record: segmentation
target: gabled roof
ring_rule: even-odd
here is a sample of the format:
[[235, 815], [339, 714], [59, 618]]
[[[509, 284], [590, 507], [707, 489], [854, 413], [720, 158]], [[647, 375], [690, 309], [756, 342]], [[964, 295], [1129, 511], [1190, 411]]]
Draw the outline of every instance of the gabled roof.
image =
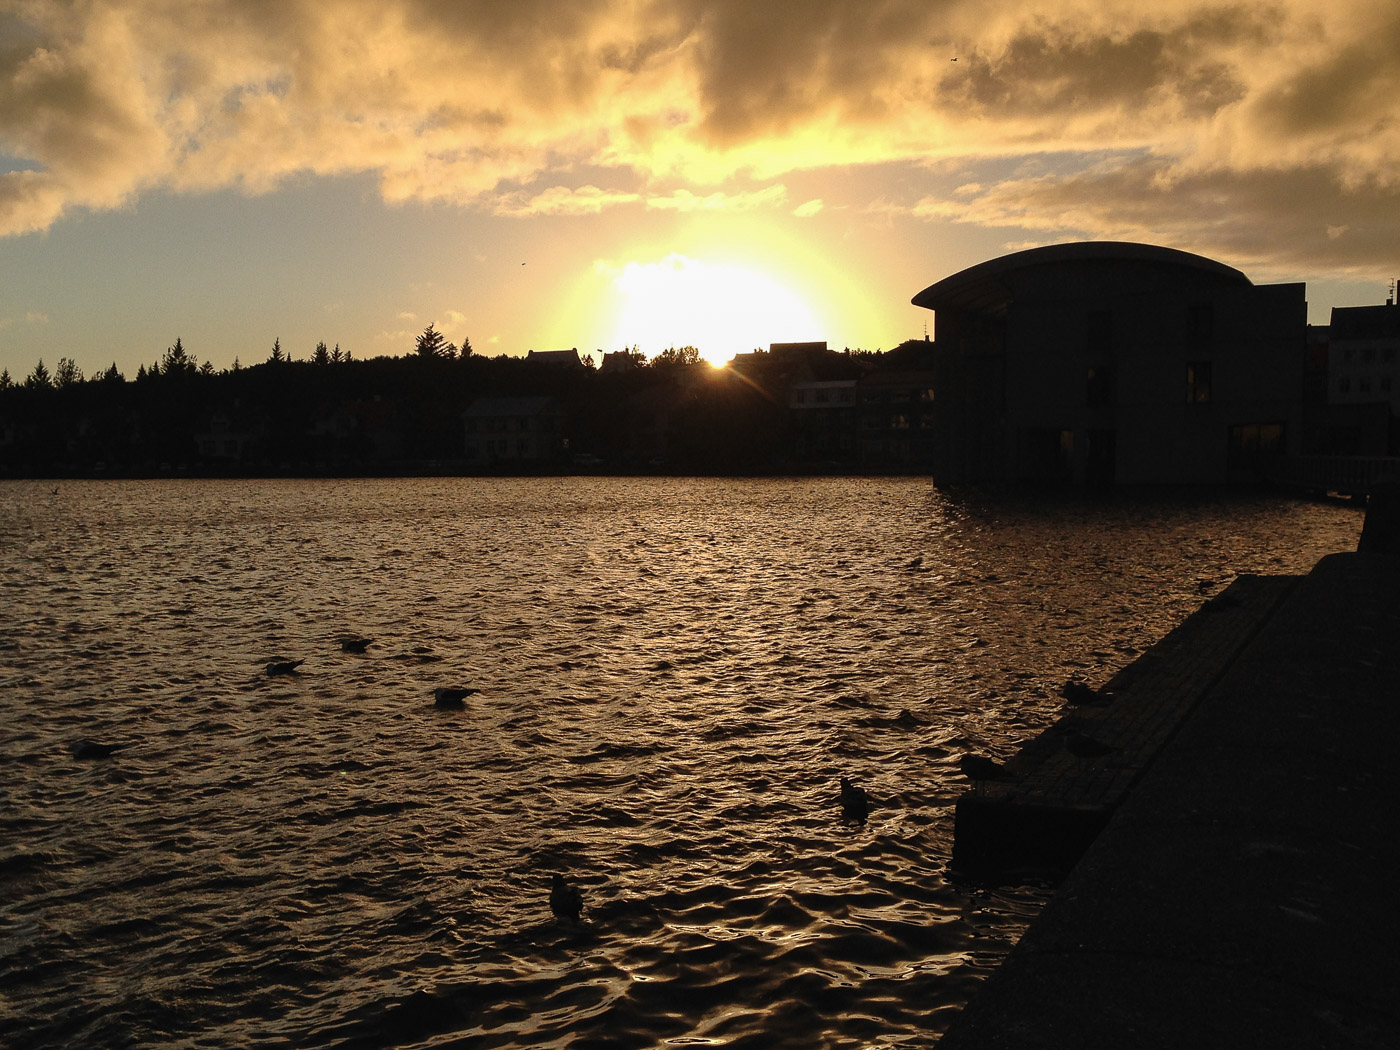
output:
[[975, 265], [931, 285], [914, 296], [911, 301], [914, 305], [933, 310], [943, 309], [964, 310], [977, 313], [1003, 311], [1013, 299], [1013, 285], [1018, 274], [1033, 267], [1077, 265], [1087, 263], [1113, 262], [1170, 265], [1202, 271], [1228, 283], [1250, 285], [1250, 279], [1239, 270], [1196, 254], [1154, 245], [1111, 241], [1092, 241], [1050, 245], [1017, 252]]
[[576, 349], [563, 350], [542, 351], [530, 350], [527, 354], [526, 361], [533, 363], [571, 367], [584, 367]]

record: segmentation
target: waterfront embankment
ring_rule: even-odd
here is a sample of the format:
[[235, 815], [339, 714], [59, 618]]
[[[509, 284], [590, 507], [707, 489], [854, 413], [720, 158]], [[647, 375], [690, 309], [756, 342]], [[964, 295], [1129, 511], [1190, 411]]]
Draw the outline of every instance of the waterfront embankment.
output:
[[[1325, 556], [1309, 574], [1291, 581], [1257, 622], [1223, 648], [1224, 662], [1179, 646], [1175, 657], [1187, 674], [1180, 688], [1199, 690], [1104, 817], [1103, 827], [1010, 955], [955, 1020], [939, 1045], [945, 1050], [1069, 1047], [1391, 1047], [1400, 1045], [1400, 920], [1392, 901], [1400, 854], [1394, 815], [1400, 811], [1400, 779], [1394, 754], [1400, 735], [1400, 567], [1394, 545], [1371, 542], [1359, 552]], [[1209, 621], [1195, 616], [1194, 630], [1203, 647], [1218, 643]], [[1122, 758], [1117, 751], [1077, 761], [1110, 769]], [[1107, 732], [1116, 716], [1101, 714]]]

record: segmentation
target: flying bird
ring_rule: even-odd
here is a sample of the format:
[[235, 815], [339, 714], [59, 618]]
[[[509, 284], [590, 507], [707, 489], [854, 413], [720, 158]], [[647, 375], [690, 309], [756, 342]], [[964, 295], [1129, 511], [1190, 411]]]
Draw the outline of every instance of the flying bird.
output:
[[561, 874], [556, 871], [553, 875], [549, 902], [552, 913], [559, 920], [567, 919], [575, 924], [579, 921], [583, 909], [582, 892]]
[[355, 636], [341, 639], [341, 648], [344, 652], [353, 653], [363, 653], [366, 649], [373, 641], [373, 639]]
[[464, 708], [464, 701], [467, 697], [480, 693], [479, 689], [467, 687], [459, 688], [441, 687], [434, 690], [434, 707], [440, 709], [460, 710]]
[[268, 662], [266, 666], [266, 673], [269, 677], [295, 674], [304, 660], [299, 659]]
[[863, 824], [868, 817], [868, 802], [867, 795], [864, 789], [853, 784], [848, 778], [843, 776], [840, 780], [840, 800], [844, 818]]
[[1072, 705], [1087, 705], [1102, 706], [1112, 701], [1112, 695], [1092, 688], [1086, 683], [1077, 679], [1071, 679], [1060, 689], [1060, 696]]

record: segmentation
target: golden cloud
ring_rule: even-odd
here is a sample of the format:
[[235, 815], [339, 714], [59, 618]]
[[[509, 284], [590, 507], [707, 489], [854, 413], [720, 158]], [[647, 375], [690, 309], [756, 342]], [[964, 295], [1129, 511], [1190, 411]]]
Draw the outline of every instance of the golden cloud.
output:
[[[1271, 224], [1336, 253], [1367, 241], [1367, 229], [1396, 234], [1395, 189], [1400, 183], [1400, 10], [1357, 0], [1180, 4], [1172, 0], [1053, 0], [1041, 4], [924, 0], [703, 0], [515, 0], [94, 0], [26, 0], [0, 23], [0, 236], [46, 229], [73, 208], [114, 208], [150, 189], [270, 191], [291, 175], [375, 174], [385, 200], [447, 200], [515, 216], [587, 214], [622, 205], [681, 210], [783, 205], [786, 197], [730, 192], [725, 180], [862, 164], [1087, 152], [1112, 159], [1107, 170], [1005, 180], [920, 204], [915, 214], [1084, 231], [1207, 229], [1192, 209], [1256, 216], [1260, 199], [1284, 210]], [[580, 170], [608, 173], [605, 190], [576, 176]]]

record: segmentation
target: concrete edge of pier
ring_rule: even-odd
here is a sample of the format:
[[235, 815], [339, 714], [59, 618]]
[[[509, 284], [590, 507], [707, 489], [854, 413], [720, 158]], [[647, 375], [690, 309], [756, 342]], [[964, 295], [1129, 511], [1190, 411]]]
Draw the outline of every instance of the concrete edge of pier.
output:
[[[1400, 857], [1400, 591], [1400, 556], [1364, 550], [1327, 556], [1306, 577], [1245, 578], [1227, 605], [1198, 613], [1111, 684], [1121, 692], [1108, 705], [1069, 717], [1087, 719], [1115, 750], [1086, 762], [1044, 743], [1024, 754], [1019, 779], [980, 786], [966, 805], [986, 849], [1016, 857], [1022, 835], [1073, 838], [1068, 875], [1026, 934], [953, 1022], [939, 1045], [946, 1050], [1068, 1047], [1400, 1047], [1400, 913], [1392, 901]], [[1034, 825], [1036, 794], [1070, 812], [1096, 762], [1107, 787], [1104, 806], [1084, 805], [1078, 819]], [[1162, 724], [1144, 731], [1131, 705], [1140, 701]], [[1064, 769], [1059, 789], [1047, 763]]]
[[[1238, 579], [1096, 691], [1102, 702], [1066, 706], [1063, 715], [1043, 733], [1025, 743], [1005, 767], [1004, 779], [979, 781], [956, 803], [953, 869], [958, 876], [988, 882], [1021, 881], [1028, 877], [1059, 878], [1078, 860], [1171, 737], [1298, 582], [1299, 576], [1247, 576]], [[1068, 743], [1073, 734], [1102, 743], [1109, 751], [1089, 760], [1072, 753]]]

